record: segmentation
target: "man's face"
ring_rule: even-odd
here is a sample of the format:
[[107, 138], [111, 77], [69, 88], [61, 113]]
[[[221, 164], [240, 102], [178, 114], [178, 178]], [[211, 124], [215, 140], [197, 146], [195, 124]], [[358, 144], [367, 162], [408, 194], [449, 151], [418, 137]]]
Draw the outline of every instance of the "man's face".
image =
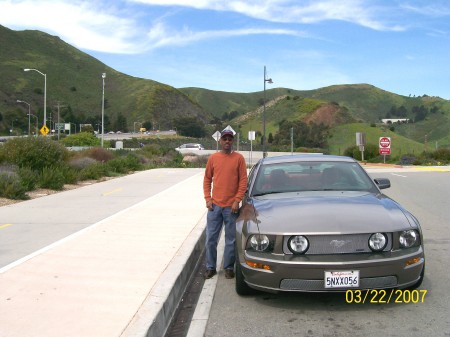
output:
[[228, 135], [226, 135], [220, 139], [220, 143], [222, 147], [223, 150], [227, 151], [231, 150], [231, 149], [233, 142], [233, 137]]

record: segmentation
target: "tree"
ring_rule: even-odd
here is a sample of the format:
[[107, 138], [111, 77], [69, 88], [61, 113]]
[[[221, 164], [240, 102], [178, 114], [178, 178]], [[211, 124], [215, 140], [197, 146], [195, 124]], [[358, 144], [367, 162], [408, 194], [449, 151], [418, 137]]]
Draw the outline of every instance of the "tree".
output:
[[126, 117], [123, 116], [122, 113], [119, 113], [117, 117], [116, 121], [114, 124], [114, 128], [118, 131], [127, 132], [128, 130], [127, 125], [127, 121]]
[[202, 123], [198, 121], [198, 119], [194, 117], [185, 117], [177, 119], [174, 122], [175, 127], [176, 125], [177, 131], [180, 135], [190, 137], [201, 138], [205, 136], [206, 132], [204, 127]]

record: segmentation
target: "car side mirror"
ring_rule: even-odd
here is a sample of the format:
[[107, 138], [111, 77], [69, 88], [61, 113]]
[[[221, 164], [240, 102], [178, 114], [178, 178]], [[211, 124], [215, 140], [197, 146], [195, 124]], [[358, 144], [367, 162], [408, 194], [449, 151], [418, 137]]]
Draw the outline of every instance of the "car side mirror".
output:
[[383, 189], [390, 188], [391, 186], [390, 180], [387, 178], [375, 178], [374, 181], [379, 188], [379, 189]]

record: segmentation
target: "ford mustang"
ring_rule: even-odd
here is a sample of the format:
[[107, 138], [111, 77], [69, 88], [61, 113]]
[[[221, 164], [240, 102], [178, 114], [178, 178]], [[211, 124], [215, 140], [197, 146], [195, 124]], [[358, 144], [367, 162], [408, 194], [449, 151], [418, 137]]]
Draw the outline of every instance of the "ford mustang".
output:
[[422, 231], [418, 220], [397, 202], [383, 194], [380, 190], [391, 187], [388, 178], [371, 178], [358, 162], [349, 157], [312, 154], [262, 158], [250, 171], [248, 187], [236, 226], [236, 292], [241, 295], [247, 295], [254, 289], [271, 292], [288, 291], [317, 292], [357, 289], [415, 288], [420, 286], [424, 277], [425, 261]]

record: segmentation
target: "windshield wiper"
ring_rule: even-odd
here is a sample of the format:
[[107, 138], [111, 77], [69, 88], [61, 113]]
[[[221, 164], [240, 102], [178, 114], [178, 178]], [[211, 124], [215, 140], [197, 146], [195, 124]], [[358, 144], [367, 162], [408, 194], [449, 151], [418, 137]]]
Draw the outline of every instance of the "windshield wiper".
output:
[[263, 192], [251, 195], [254, 197], [266, 195], [275, 194], [281, 193], [285, 193], [287, 191], [266, 191], [268, 192]]

